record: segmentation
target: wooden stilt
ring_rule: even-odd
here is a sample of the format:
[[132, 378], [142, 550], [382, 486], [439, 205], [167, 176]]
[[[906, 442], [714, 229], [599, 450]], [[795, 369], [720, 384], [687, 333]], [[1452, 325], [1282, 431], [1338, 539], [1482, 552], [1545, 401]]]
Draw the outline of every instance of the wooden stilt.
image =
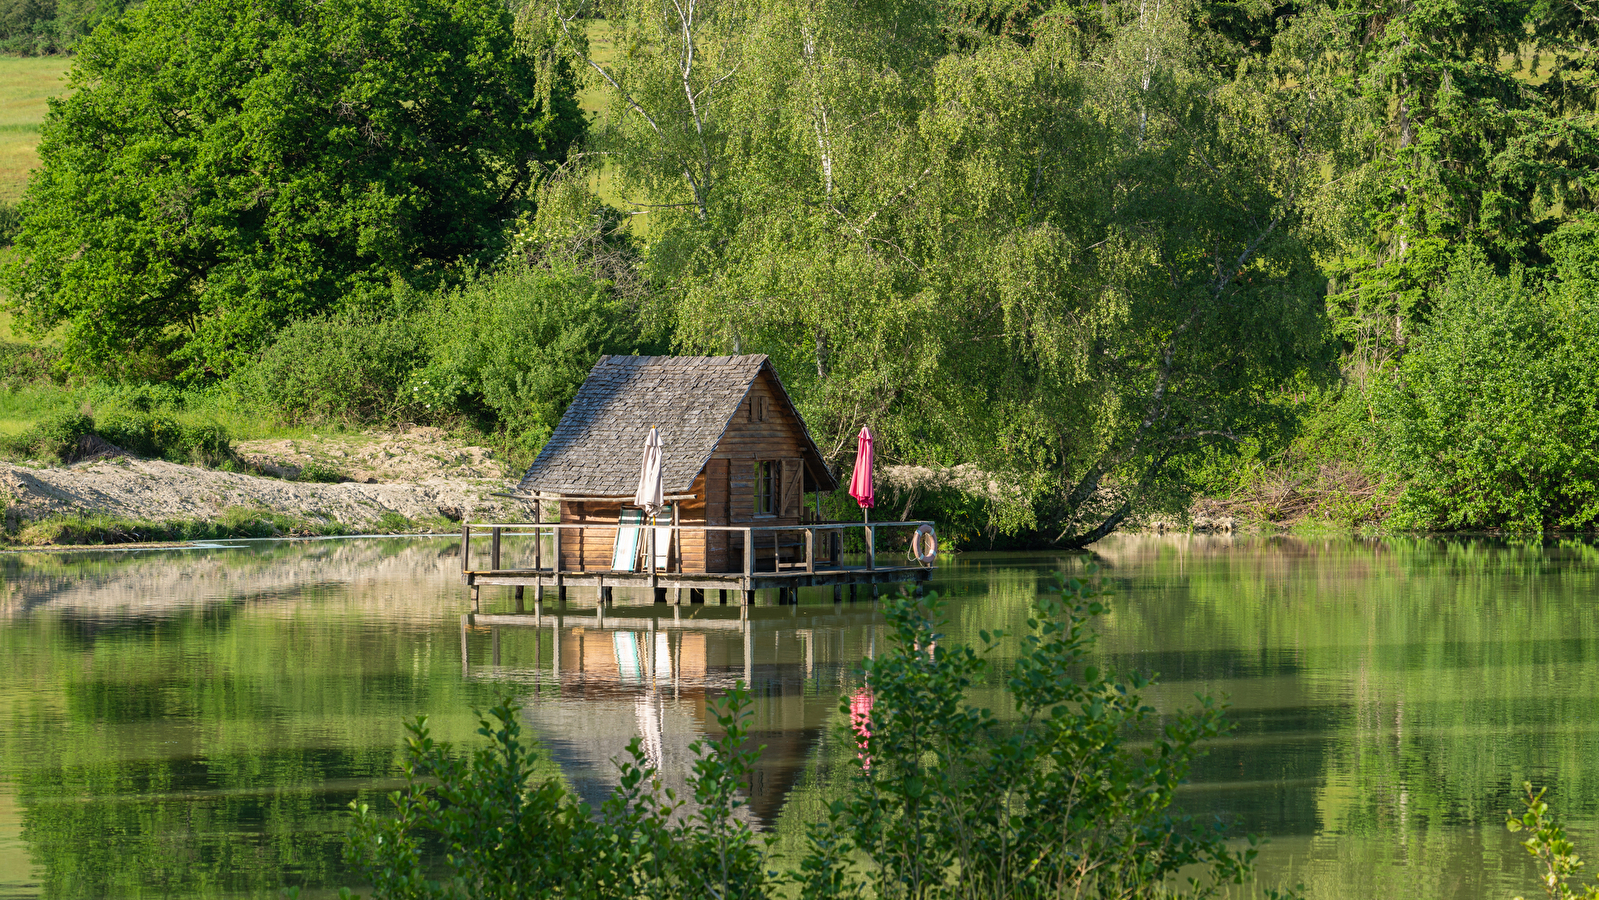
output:
[[839, 603], [842, 602], [843, 596], [843, 587], [840, 583], [833, 586], [833, 598], [835, 603]]
[[524, 600], [525, 586], [519, 585], [514, 588], [515, 610], [518, 614], [525, 612]]
[[480, 612], [480, 585], [473, 584], [470, 590], [470, 597], [474, 613]]

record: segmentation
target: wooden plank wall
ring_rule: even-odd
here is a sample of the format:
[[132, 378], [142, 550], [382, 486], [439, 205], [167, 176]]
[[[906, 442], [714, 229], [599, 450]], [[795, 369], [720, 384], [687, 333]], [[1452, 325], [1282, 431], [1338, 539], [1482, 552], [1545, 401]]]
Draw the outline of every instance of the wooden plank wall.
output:
[[[726, 498], [721, 510], [713, 506], [711, 512], [716, 524], [769, 526], [800, 524], [804, 495], [802, 424], [778, 396], [779, 386], [764, 370], [735, 414], [714, 453], [706, 472], [714, 479], [726, 479], [726, 487], [717, 496]], [[781, 463], [778, 516], [754, 516], [756, 461], [773, 460]], [[712, 571], [743, 571], [743, 534], [731, 533], [710, 551], [707, 559]], [[770, 564], [771, 547], [757, 537], [757, 555]]]
[[[611, 566], [618, 522], [622, 508], [621, 502], [606, 503], [575, 501], [562, 501], [560, 505], [561, 522], [596, 526], [565, 530], [562, 535], [562, 566], [565, 571], [608, 571]], [[706, 545], [705, 532], [679, 532], [679, 546], [674, 549], [671, 568], [676, 570], [679, 562], [685, 572], [706, 572]], [[704, 499], [678, 501], [680, 525], [704, 524], [706, 507]], [[701, 498], [705, 497], [705, 477], [703, 473], [695, 482], [690, 492]], [[647, 536], [641, 536], [641, 547], [646, 546]]]

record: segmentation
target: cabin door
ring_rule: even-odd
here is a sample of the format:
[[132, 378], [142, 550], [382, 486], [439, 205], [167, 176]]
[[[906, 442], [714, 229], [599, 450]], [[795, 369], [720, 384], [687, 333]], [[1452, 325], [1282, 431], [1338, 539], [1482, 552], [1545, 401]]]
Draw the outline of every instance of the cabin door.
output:
[[781, 517], [799, 519], [802, 513], [803, 501], [803, 460], [797, 459], [782, 460], [781, 474], [782, 484], [779, 492], [780, 506], [778, 513]]

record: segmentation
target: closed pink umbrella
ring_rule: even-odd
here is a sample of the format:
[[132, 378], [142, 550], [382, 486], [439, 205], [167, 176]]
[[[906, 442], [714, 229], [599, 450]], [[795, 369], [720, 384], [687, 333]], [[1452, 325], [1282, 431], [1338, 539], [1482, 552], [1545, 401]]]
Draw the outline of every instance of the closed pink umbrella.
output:
[[[848, 495], [854, 498], [862, 509], [866, 510], [874, 506], [873, 464], [874, 456], [874, 440], [868, 426], [863, 426], [858, 436], [858, 449]], [[862, 515], [869, 520], [869, 512]]]

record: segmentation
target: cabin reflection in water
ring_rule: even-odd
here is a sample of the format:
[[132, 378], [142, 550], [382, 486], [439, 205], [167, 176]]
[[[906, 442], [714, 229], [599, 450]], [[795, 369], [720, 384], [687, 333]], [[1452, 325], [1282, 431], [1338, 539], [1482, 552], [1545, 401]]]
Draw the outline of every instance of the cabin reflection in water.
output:
[[745, 813], [756, 828], [772, 828], [783, 803], [827, 730], [838, 724], [840, 695], [859, 683], [859, 662], [874, 651], [882, 616], [872, 609], [831, 606], [737, 608], [701, 608], [688, 617], [642, 608], [575, 614], [471, 615], [462, 617], [462, 666], [468, 678], [508, 683], [522, 706], [525, 725], [580, 798], [596, 808], [619, 782], [616, 760], [626, 758], [628, 745], [636, 737], [666, 786], [693, 807], [687, 780], [694, 757], [690, 744], [722, 734], [707, 706], [742, 681], [752, 686], [751, 742], [763, 747], [747, 792]]

